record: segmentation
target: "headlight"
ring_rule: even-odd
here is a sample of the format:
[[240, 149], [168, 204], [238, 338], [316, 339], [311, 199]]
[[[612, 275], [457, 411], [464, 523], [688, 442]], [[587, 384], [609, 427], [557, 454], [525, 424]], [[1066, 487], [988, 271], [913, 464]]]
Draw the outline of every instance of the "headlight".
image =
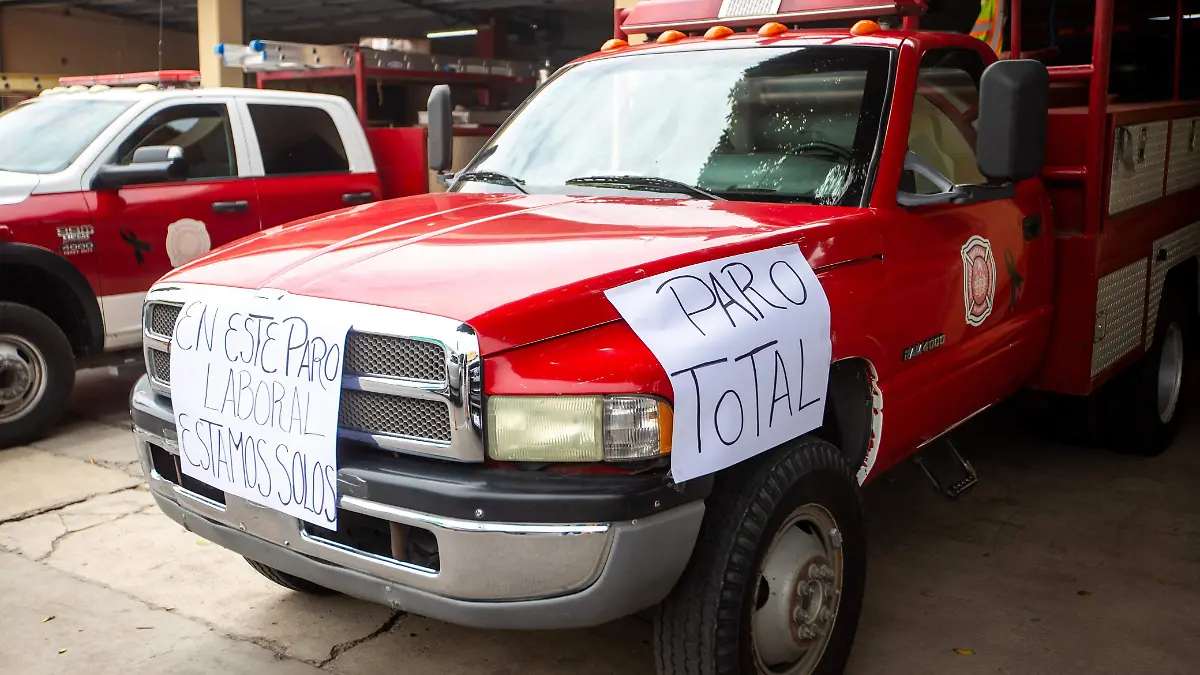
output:
[[569, 462], [620, 461], [648, 459], [668, 454], [671, 448], [672, 410], [668, 404], [648, 396], [491, 396], [487, 404], [488, 432], [488, 453], [491, 458], [504, 461]]

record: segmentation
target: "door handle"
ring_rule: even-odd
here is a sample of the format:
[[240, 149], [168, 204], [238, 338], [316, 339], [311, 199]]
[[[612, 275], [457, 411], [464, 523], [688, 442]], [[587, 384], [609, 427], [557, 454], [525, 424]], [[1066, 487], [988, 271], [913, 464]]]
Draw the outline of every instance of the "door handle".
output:
[[247, 211], [250, 205], [249, 201], [245, 200], [240, 200], [236, 201], [224, 201], [212, 203], [212, 209], [214, 213], [239, 213]]
[[1041, 236], [1042, 232], [1042, 218], [1038, 215], [1032, 215], [1024, 218], [1022, 224], [1024, 239], [1027, 241], [1031, 241]]
[[344, 204], [349, 205], [360, 204], [373, 201], [375, 197], [373, 193], [369, 191], [364, 192], [352, 193], [346, 193], [342, 195], [342, 200]]

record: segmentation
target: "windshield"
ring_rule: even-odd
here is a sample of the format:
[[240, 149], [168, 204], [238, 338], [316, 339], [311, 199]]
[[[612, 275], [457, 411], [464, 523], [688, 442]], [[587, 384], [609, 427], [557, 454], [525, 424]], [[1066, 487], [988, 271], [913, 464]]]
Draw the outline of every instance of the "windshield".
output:
[[37, 100], [0, 112], [0, 170], [38, 174], [54, 173], [66, 169], [99, 134], [130, 106], [130, 102], [78, 97], [74, 95]]
[[867, 182], [889, 87], [891, 50], [879, 48], [820, 46], [793, 48], [753, 48], [640, 54], [585, 62], [570, 68], [541, 89], [480, 152], [455, 185], [457, 191], [563, 191], [563, 185], [650, 190], [700, 198], [706, 193], [724, 199], [857, 205]]

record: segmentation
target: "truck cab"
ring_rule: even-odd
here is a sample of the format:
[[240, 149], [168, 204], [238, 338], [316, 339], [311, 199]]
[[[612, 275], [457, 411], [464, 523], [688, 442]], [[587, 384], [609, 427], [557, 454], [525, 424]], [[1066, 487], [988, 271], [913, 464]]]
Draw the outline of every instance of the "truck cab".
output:
[[59, 416], [72, 385], [75, 367], [122, 361], [140, 348], [143, 297], [151, 285], [166, 273], [237, 239], [306, 216], [378, 200], [382, 195], [374, 161], [362, 129], [344, 98], [256, 90], [188, 88], [196, 73], [182, 72], [67, 78], [64, 86], [0, 113], [0, 333], [0, 427], [0, 447], [23, 443], [42, 433]]
[[[939, 486], [957, 497], [976, 477], [944, 438], [959, 424], [1025, 387], [1081, 396], [1121, 429], [1123, 449], [1154, 455], [1169, 443], [1186, 389], [1181, 360], [1195, 317], [1195, 280], [1178, 275], [1193, 256], [1167, 252], [1158, 316], [1150, 320], [1147, 289], [1084, 264], [1088, 247], [1106, 246], [1101, 230], [1105, 143], [1066, 142], [1112, 128], [1102, 95], [1092, 107], [1052, 113], [1052, 80], [1103, 80], [1096, 70], [1053, 71], [1029, 59], [1003, 58], [972, 36], [918, 31], [923, 3], [785, 2], [769, 16], [717, 8], [716, 1], [651, 0], [618, 17], [620, 32], [599, 51], [560, 70], [531, 96], [439, 194], [399, 199], [301, 222], [240, 241], [162, 279], [147, 293], [143, 329], [148, 371], [130, 397], [138, 453], [158, 507], [190, 530], [245, 556], [268, 579], [302, 592], [329, 589], [464, 625], [518, 629], [592, 626], [654, 606], [656, 667], [662, 674], [841, 672], [853, 643], [866, 575], [860, 488], [909, 457], [950, 456], [961, 475]], [[438, 87], [428, 101], [430, 168], [445, 172], [452, 162], [450, 93]], [[1139, 319], [1114, 357], [1100, 318], [1109, 306], [1115, 282]], [[1150, 239], [1123, 252], [1151, 270]], [[1170, 210], [1154, 236], [1183, 230], [1182, 215]], [[901, 16], [902, 29], [883, 29], [880, 13]], [[1165, 172], [1148, 207], [1163, 209]], [[1098, 43], [1112, 26], [1097, 9]], [[1056, 126], [1055, 115], [1073, 115], [1074, 131]], [[820, 29], [788, 26], [811, 21], [840, 22]]]

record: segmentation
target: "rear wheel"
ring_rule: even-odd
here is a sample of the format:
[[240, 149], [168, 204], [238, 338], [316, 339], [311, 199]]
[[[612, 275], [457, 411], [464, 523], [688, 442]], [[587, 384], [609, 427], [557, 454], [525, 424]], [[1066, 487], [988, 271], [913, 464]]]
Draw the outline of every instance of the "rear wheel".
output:
[[1099, 406], [1101, 427], [1110, 446], [1121, 452], [1146, 456], [1160, 455], [1173, 441], [1182, 420], [1184, 406], [1191, 391], [1186, 354], [1194, 322], [1194, 310], [1185, 301], [1185, 296], [1175, 286], [1167, 286], [1163, 291], [1153, 343], [1143, 358], [1125, 372], [1118, 375], [1099, 392]]
[[248, 564], [255, 570], [263, 576], [282, 587], [295, 591], [313, 595], [330, 595], [336, 592], [306, 579], [283, 572], [272, 567], [245, 557]]
[[70, 343], [59, 327], [43, 313], [24, 305], [0, 301], [0, 448], [23, 444], [41, 437], [63, 413], [74, 384], [75, 370], [74, 356]]
[[857, 627], [865, 580], [865, 536], [854, 470], [836, 447], [823, 441], [805, 438], [728, 470], [720, 476], [689, 565], [678, 585], [659, 608], [655, 620], [655, 650], [658, 675], [779, 674], [840, 673], [846, 663]]

